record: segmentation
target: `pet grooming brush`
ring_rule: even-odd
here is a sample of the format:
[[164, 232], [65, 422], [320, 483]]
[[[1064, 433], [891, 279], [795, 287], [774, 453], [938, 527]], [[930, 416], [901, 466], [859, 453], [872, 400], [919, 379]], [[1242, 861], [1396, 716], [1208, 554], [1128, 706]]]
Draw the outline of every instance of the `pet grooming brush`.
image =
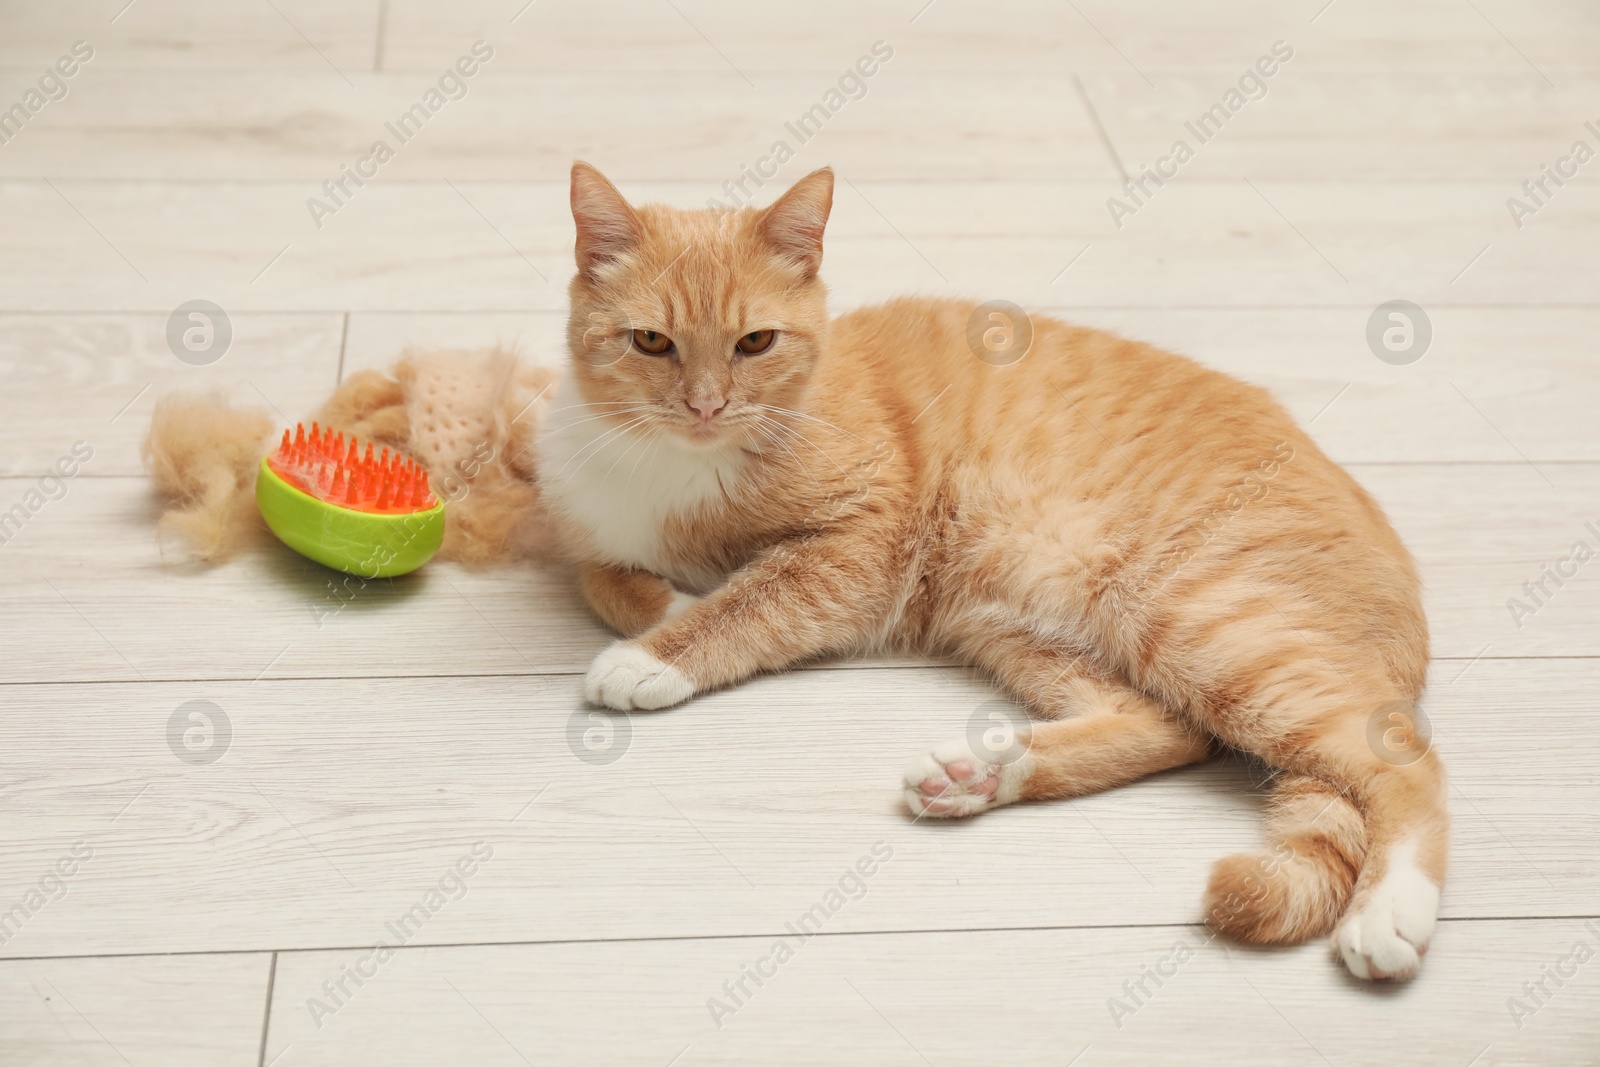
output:
[[440, 547], [445, 527], [444, 504], [430, 490], [428, 472], [413, 460], [385, 448], [375, 456], [373, 444], [319, 427], [314, 421], [309, 435], [300, 423], [292, 436], [287, 429], [277, 449], [261, 459], [256, 489], [257, 504], [269, 528], [288, 546], [312, 560], [363, 578], [385, 577], [409, 573], [424, 564]]

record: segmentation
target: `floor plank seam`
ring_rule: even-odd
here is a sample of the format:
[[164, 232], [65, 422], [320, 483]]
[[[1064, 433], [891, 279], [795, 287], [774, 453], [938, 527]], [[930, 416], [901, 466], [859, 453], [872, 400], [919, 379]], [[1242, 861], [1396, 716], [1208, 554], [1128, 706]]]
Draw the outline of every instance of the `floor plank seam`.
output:
[[339, 352], [335, 383], [336, 389], [343, 384], [343, 380], [348, 341], [351, 313], [347, 311], [342, 314], [342, 323]]
[[279, 953], [275, 949], [270, 957], [269, 972], [266, 987], [263, 1017], [257, 1061], [257, 1067], [265, 1067], [267, 1042], [270, 1028], [272, 1003], [273, 1005], [276, 975]]
[[[1104, 923], [977, 927], [929, 927], [925, 928], [815, 932], [812, 936], [826, 938], [848, 938], [961, 934], [981, 935], [1003, 933], [1160, 930], [1207, 930], [1203, 922], [1168, 922], [1164, 923]], [[584, 945], [642, 944], [770, 939], [785, 936], [785, 930], [735, 933], [513, 940], [469, 941], [406, 944], [403, 951]], [[276, 948], [244, 947], [218, 949], [0, 957], [0, 964], [65, 960], [126, 959], [254, 955], [270, 952], [274, 958], [287, 954], [333, 953], [371, 949], [370, 943]], [[1600, 913], [1591, 914], [1443, 916], [1437, 922], [1442, 925], [1491, 922], [1546, 923], [1600, 920]]]
[[[53, 679], [47, 680], [0, 680], [0, 688], [106, 685], [168, 685], [333, 682], [409, 681], [474, 679], [583, 678], [587, 668], [575, 668], [569, 670], [407, 674], [359, 674], [297, 675], [252, 679], [242, 675], [229, 677]], [[1489, 662], [1522, 662], [1533, 664], [1557, 661], [1600, 661], [1600, 655], [1554, 654], [1550, 655], [1480, 656], [1456, 655], [1431, 657], [1430, 663]], [[905, 671], [931, 668], [956, 671], [977, 669], [963, 664], [935, 664], [908, 662], [899, 663], [796, 667], [794, 671], [823, 672]]]
[[[1215, 312], [1221, 314], [1247, 312], [1350, 311], [1371, 312], [1371, 302], [1278, 303], [1264, 304], [1111, 304], [1093, 301], [1073, 304], [1030, 303], [1031, 309], [1049, 313], [1061, 312], [1110, 311], [1157, 313], [1170, 312]], [[231, 312], [232, 317], [275, 316], [287, 317], [348, 314], [366, 316], [490, 316], [494, 315], [567, 316], [567, 309], [560, 307], [496, 307], [474, 308], [449, 307], [423, 308], [380, 307], [338, 308], [308, 306], [299, 308], [243, 308]], [[1600, 310], [1600, 301], [1514, 302], [1454, 301], [1431, 300], [1429, 309], [1530, 311]], [[121, 308], [92, 307], [22, 308], [0, 308], [0, 316], [132, 316], [165, 317], [171, 313], [169, 308], [130, 306]], [[867, 302], [841, 302], [836, 311], [844, 312]], [[933, 239], [962, 235], [932, 234]]]
[[1072, 80], [1078, 96], [1098, 136], [1100, 142], [1107, 152], [1125, 182], [1130, 176], [1126, 166], [1115, 146], [1077, 71], [1073, 71]]
[[[1416, 468], [1479, 467], [1513, 468], [1527, 466], [1527, 461], [1520, 459], [1446, 459], [1440, 460], [1345, 460], [1340, 465], [1351, 468], [1392, 467]], [[118, 482], [148, 481], [148, 475], [141, 473], [105, 473], [85, 470], [74, 476], [77, 481]], [[1543, 464], [1572, 467], [1600, 467], [1600, 458], [1541, 458], [1535, 457], [1535, 461]], [[0, 474], [0, 482], [12, 481], [23, 482], [36, 481], [38, 476], [22, 474]]]

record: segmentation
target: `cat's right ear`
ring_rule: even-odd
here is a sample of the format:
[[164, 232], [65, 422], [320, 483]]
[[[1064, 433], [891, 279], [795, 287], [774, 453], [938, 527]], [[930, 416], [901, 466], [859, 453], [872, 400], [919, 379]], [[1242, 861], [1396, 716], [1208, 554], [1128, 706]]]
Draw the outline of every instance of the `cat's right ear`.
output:
[[817, 274], [821, 264], [823, 233], [831, 211], [835, 175], [830, 167], [823, 167], [803, 177], [761, 214], [760, 227], [768, 241], [783, 255], [803, 268], [808, 278]]
[[636, 247], [642, 238], [642, 231], [637, 215], [613, 184], [591, 165], [577, 160], [571, 170], [571, 206], [577, 233], [575, 249], [579, 272], [590, 274], [598, 266], [614, 261]]

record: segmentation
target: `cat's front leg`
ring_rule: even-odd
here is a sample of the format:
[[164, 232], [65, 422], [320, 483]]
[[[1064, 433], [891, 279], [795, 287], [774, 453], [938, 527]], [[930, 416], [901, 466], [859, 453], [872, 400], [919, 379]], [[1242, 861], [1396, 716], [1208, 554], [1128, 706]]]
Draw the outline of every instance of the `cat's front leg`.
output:
[[683, 701], [692, 695], [745, 679], [762, 670], [777, 670], [818, 654], [852, 648], [880, 629], [895, 600], [898, 574], [889, 537], [874, 538], [848, 534], [815, 535], [781, 543], [735, 574], [725, 585], [634, 639], [618, 641], [596, 657], [585, 679], [585, 696], [590, 702], [620, 710], [661, 708]]

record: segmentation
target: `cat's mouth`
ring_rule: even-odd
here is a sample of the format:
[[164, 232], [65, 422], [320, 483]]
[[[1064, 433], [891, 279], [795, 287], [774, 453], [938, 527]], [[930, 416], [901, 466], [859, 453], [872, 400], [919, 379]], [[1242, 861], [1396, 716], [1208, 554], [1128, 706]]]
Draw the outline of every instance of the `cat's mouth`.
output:
[[682, 421], [679, 427], [681, 434], [691, 442], [708, 446], [714, 446], [742, 436], [742, 420], [736, 416], [730, 418], [725, 410], [708, 420], [699, 418]]
[[697, 421], [688, 425], [684, 428], [684, 435], [695, 444], [714, 445], [727, 438], [731, 435], [731, 429], [726, 423], [720, 420], [712, 420], [711, 422]]

